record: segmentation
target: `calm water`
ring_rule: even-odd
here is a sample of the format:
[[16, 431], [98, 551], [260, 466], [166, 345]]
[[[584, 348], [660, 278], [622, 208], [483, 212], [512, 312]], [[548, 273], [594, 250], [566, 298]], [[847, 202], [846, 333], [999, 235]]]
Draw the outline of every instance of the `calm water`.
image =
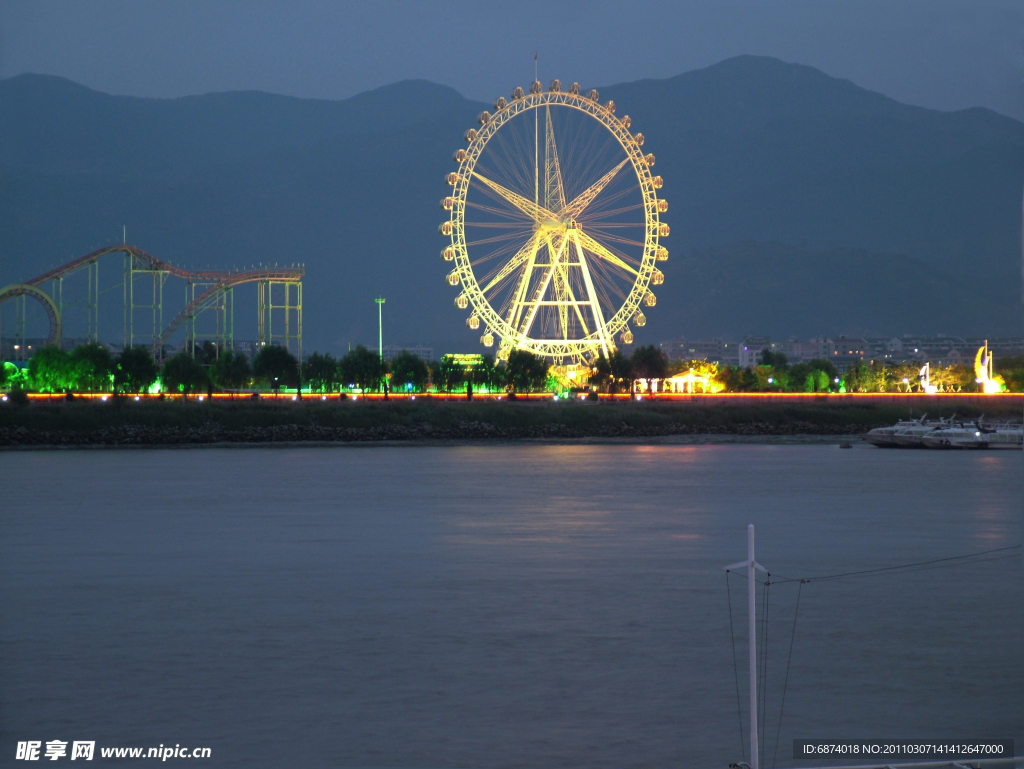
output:
[[[46, 452], [0, 454], [0, 765], [12, 764], [16, 740], [96, 740], [99, 746], [209, 745], [214, 757], [203, 766], [552, 767], [724, 767], [741, 755], [724, 565], [744, 558], [746, 523], [758, 526], [758, 560], [784, 576], [811, 576], [931, 559], [1020, 544], [1023, 456], [802, 446], [536, 446]], [[1020, 552], [1010, 558], [962, 567], [804, 585], [777, 762], [792, 767], [791, 738], [1024, 738], [1024, 676]], [[791, 583], [770, 588], [766, 766], [771, 767], [797, 586]], [[732, 591], [741, 666], [745, 636], [741, 582]]]

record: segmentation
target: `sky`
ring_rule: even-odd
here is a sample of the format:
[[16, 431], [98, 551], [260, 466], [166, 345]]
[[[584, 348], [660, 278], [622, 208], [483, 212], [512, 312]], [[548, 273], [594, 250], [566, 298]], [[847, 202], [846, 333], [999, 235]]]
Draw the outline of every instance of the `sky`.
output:
[[79, 2], [0, 0], [0, 79], [27, 72], [59, 75], [107, 93], [168, 98], [214, 91], [253, 89], [304, 97], [338, 99], [404, 79], [421, 78], [454, 87], [466, 97], [488, 101], [532, 80], [533, 58], [537, 53], [541, 80], [560, 79], [598, 87], [637, 79], [669, 77], [741, 54], [767, 55], [815, 67], [906, 103], [944, 110], [981, 106], [1024, 120], [1024, 3], [1019, 0], [713, 0], [634, 0], [630, 2], [570, 0], [458, 3], [423, 0], [240, 2], [225, 0], [100, 0]]

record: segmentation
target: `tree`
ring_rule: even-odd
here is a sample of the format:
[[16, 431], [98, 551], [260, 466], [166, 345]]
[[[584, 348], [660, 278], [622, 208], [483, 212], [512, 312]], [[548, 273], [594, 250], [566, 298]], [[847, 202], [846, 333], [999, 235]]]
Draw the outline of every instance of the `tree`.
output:
[[542, 389], [547, 383], [549, 365], [546, 359], [529, 351], [517, 349], [511, 351], [505, 367], [505, 384], [509, 391], [516, 393], [528, 392]]
[[504, 371], [495, 364], [494, 357], [490, 354], [484, 354], [479, 365], [474, 368], [467, 376], [467, 380], [471, 380], [476, 385], [482, 387], [489, 391], [494, 391], [504, 386]]
[[303, 364], [303, 379], [310, 385], [311, 389], [323, 392], [332, 390], [338, 382], [338, 362], [329, 354], [321, 354], [314, 351]]
[[28, 374], [30, 385], [36, 392], [59, 392], [71, 389], [74, 385], [73, 365], [68, 354], [58, 346], [46, 346], [36, 351], [28, 363]]
[[152, 357], [148, 348], [141, 346], [129, 346], [118, 355], [113, 367], [114, 388], [118, 392], [146, 392], [157, 379], [159, 374], [159, 367]]
[[266, 380], [269, 386], [276, 391], [281, 387], [298, 387], [298, 363], [295, 357], [285, 348], [278, 345], [269, 345], [262, 348], [255, 358], [253, 365], [253, 373], [256, 378]]
[[613, 382], [609, 389], [610, 391], [614, 391], [614, 383], [619, 382], [624, 383], [630, 391], [635, 377], [632, 360], [624, 355], [621, 351], [616, 349], [612, 351], [609, 361], [609, 365]]
[[188, 353], [182, 352], [167, 360], [163, 367], [161, 375], [161, 382], [163, 391], [180, 392], [187, 398], [188, 394], [204, 387], [208, 382], [208, 377], [206, 369]]
[[920, 366], [915, 363], [901, 362], [892, 367], [891, 372], [897, 391], [908, 392], [912, 392], [915, 387], [920, 387], [919, 374]]
[[218, 346], [210, 340], [205, 340], [200, 344], [194, 346], [193, 356], [201, 365], [208, 366], [212, 365], [219, 357], [221, 353]]
[[420, 357], [403, 350], [390, 361], [391, 379], [391, 385], [394, 390], [401, 391], [422, 391], [426, 383], [429, 373], [426, 364]]
[[598, 388], [609, 387], [612, 380], [612, 371], [610, 362], [605, 356], [603, 351], [599, 351], [598, 356], [593, 366], [593, 371], [590, 382]]
[[[1021, 392], [1024, 388], [1024, 356], [1011, 356], [1003, 358], [996, 358], [994, 365], [995, 372], [1003, 377], [1008, 391]], [[955, 386], [959, 385], [959, 376], [953, 372], [954, 366], [948, 367], [950, 379], [956, 382]]]
[[788, 367], [788, 363], [786, 355], [780, 352], [773, 352], [765, 348], [761, 353], [759, 365], [772, 368], [780, 372]]
[[358, 345], [355, 349], [349, 351], [341, 360], [339, 364], [339, 370], [343, 384], [349, 387], [357, 386], [364, 390], [379, 390], [384, 379], [386, 367], [377, 353], [372, 352], [362, 345]]
[[458, 389], [467, 379], [467, 373], [463, 365], [456, 362], [451, 356], [445, 355], [433, 366], [435, 387], [442, 389], [446, 392], [450, 392], [454, 389]]
[[248, 359], [244, 354], [234, 351], [224, 350], [210, 368], [210, 376], [215, 385], [223, 389], [241, 389], [248, 385], [252, 375]]
[[0, 360], [0, 388], [2, 388], [6, 385], [9, 375], [7, 368], [7, 364], [2, 360]]
[[74, 348], [70, 354], [75, 389], [92, 392], [104, 391], [110, 387], [114, 363], [109, 351], [106, 347], [98, 343], [90, 343]]
[[651, 380], [664, 378], [668, 371], [668, 360], [666, 354], [661, 350], [653, 345], [639, 346], [632, 355], [632, 373], [635, 378], [647, 380], [649, 390], [652, 384]]

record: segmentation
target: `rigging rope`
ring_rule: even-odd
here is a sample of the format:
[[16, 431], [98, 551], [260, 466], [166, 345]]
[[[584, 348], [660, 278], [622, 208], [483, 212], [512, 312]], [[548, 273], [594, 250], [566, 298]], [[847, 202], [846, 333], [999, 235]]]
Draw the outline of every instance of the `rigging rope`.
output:
[[726, 571], [725, 577], [726, 577], [730, 624], [730, 633], [731, 637], [734, 666], [734, 671], [736, 686], [737, 708], [741, 745], [741, 755], [746, 759], [746, 752], [743, 727], [740, 692], [738, 680], [738, 666], [736, 652], [733, 616], [731, 605], [731, 589], [729, 579], [729, 571]]
[[[764, 735], [767, 730], [765, 722], [768, 648], [768, 633], [769, 587], [773, 584], [798, 583], [798, 591], [782, 692], [772, 766], [776, 765], [789, 674], [791, 666], [799, 608], [803, 585], [808, 583], [850, 577], [893, 574], [952, 567], [1001, 560], [1014, 557], [1013, 553], [987, 558], [978, 557], [1022, 549], [1019, 544], [979, 552], [887, 567], [847, 572], [816, 577], [772, 579], [770, 573], [765, 582], [759, 582], [764, 588], [762, 615], [763, 630], [762, 641], [761, 680], [759, 684], [761, 699], [761, 739], [758, 746], [764, 746]], [[730, 620], [730, 633], [732, 645], [737, 702], [737, 710], [740, 727], [741, 749], [745, 759], [746, 754], [738, 676], [738, 664], [736, 655], [734, 626], [731, 603], [730, 571], [726, 569], [726, 578]]]
[[[866, 575], [884, 572], [890, 572], [952, 561], [956, 561], [999, 552], [1020, 549], [1021, 545], [1017, 545], [983, 551], [965, 555], [949, 557], [901, 565], [849, 572], [810, 578], [788, 578], [774, 581], [778, 584], [793, 582], [805, 583], [815, 581], [821, 581], [845, 577]], [[998, 559], [984, 559], [988, 560], [1000, 560]]]
[[805, 581], [801, 581], [798, 587], [798, 592], [791, 634], [791, 638], [784, 681], [784, 685], [781, 700], [775, 747], [773, 755], [772, 769], [775, 769], [776, 762], [784, 710], [785, 697], [788, 686], [788, 677], [792, 658], [797, 620], [800, 604], [800, 599], [804, 582]]
[[769, 589], [772, 583], [769, 575], [767, 580], [763, 585], [763, 602], [762, 613], [763, 621], [762, 654], [760, 695], [761, 702], [759, 752], [759, 764], [766, 747], [765, 742], [767, 732], [766, 723], [767, 704], [766, 699], [768, 671], [767, 667], [768, 655], [768, 633]]

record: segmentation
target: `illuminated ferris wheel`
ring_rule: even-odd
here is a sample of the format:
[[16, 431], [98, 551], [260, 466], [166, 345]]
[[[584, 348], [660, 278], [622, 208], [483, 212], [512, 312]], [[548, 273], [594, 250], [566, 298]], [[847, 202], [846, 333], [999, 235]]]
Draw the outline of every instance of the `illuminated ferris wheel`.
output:
[[525, 349], [560, 363], [590, 361], [634, 340], [630, 327], [646, 324], [643, 308], [653, 307], [657, 300], [651, 289], [665, 280], [655, 263], [668, 259], [668, 252], [659, 242], [670, 230], [658, 217], [667, 211], [667, 202], [657, 197], [663, 179], [650, 173], [656, 157], [643, 153], [644, 135], [630, 132], [630, 117], [616, 118], [614, 102], [599, 103], [597, 90], [583, 95], [575, 82], [564, 92], [556, 79], [546, 92], [537, 80], [528, 94], [516, 87], [509, 100], [497, 98], [493, 114], [485, 111], [479, 117], [480, 128], [465, 132], [466, 147], [453, 155], [459, 169], [446, 176], [454, 191], [441, 204], [451, 215], [438, 230], [450, 240], [441, 257], [454, 265], [446, 280], [461, 291], [454, 302], [459, 309], [469, 309], [468, 328], [482, 331], [480, 341], [486, 348], [498, 343], [497, 358], [506, 360], [511, 349]]

